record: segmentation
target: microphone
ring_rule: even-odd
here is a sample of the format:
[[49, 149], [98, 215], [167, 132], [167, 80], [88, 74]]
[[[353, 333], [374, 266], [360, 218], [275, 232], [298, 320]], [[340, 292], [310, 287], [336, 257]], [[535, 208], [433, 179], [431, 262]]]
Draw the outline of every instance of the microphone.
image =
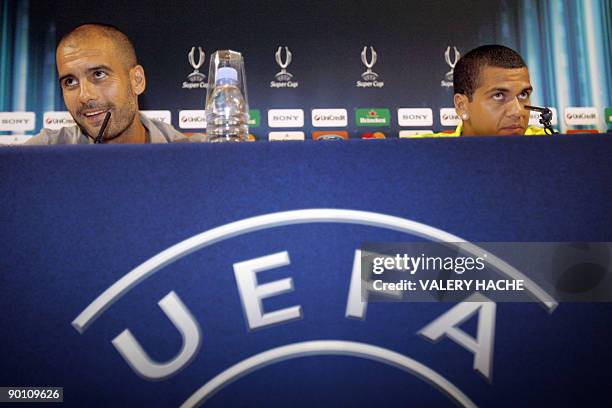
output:
[[110, 119], [111, 113], [109, 110], [106, 114], [101, 127], [97, 136], [94, 140], [94, 144], [101, 144], [103, 140], [103, 136], [108, 124], [108, 123]]
[[543, 125], [545, 130], [545, 133], [549, 135], [555, 134], [559, 133], [554, 130], [551, 123], [553, 115], [551, 109], [544, 107], [540, 107], [525, 105], [525, 109], [532, 111], [539, 112], [540, 116], [539, 123]]

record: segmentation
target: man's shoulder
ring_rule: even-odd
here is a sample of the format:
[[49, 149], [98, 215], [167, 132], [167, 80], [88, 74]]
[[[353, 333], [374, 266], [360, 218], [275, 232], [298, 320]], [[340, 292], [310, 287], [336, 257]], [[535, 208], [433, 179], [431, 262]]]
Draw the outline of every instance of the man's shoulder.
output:
[[65, 144], [83, 144], [88, 142], [79, 130], [77, 126], [63, 127], [59, 129], [52, 129], [44, 128], [36, 135], [32, 137], [23, 144], [27, 145], [42, 145]]

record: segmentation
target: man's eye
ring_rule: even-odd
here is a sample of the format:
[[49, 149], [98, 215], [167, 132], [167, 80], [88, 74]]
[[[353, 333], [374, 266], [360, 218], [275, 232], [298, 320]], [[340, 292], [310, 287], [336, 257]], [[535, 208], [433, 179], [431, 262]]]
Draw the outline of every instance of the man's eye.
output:
[[63, 85], [66, 87], [73, 87], [78, 85], [78, 81], [74, 78], [66, 78], [65, 80], [64, 78]]
[[97, 79], [102, 79], [106, 77], [108, 75], [103, 71], [95, 71], [94, 74], [94, 78]]
[[527, 91], [525, 91], [520, 94], [519, 94], [518, 98], [522, 100], [528, 99], [530, 97], [530, 93]]
[[499, 92], [495, 94], [491, 97], [496, 101], [502, 101], [504, 98], [504, 94], [501, 92]]

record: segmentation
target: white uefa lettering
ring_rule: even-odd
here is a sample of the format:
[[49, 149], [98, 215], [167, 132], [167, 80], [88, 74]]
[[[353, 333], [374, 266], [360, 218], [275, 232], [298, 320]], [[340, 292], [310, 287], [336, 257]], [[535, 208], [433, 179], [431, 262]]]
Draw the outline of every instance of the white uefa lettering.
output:
[[[478, 292], [473, 294], [463, 302], [455, 306], [431, 323], [419, 331], [420, 335], [432, 341], [437, 342], [445, 335], [466, 349], [474, 354], [474, 369], [484, 376], [487, 380], [491, 382], [496, 310], [496, 304], [485, 296]], [[478, 322], [476, 339], [457, 327], [468, 319], [478, 311]]]
[[397, 298], [401, 298], [401, 293], [397, 292], [378, 290], [375, 289], [370, 281], [363, 281], [361, 273], [361, 250], [356, 250], [354, 257], [349, 289], [347, 304], [344, 317], [364, 320], [367, 306], [367, 302], [365, 299], [370, 292], [375, 292], [380, 295]]
[[253, 330], [267, 326], [302, 318], [301, 306], [295, 306], [271, 312], [264, 313], [261, 300], [272, 296], [276, 296], [293, 291], [293, 282], [291, 278], [287, 278], [260, 285], [257, 284], [256, 274], [271, 269], [291, 264], [290, 263], [288, 252], [282, 252], [250, 260], [237, 263], [233, 265], [234, 272], [242, 304], [249, 330]]
[[[461, 242], [461, 249], [467, 253], [478, 256], [485, 251], [478, 246], [468, 243], [462, 238], [431, 226], [408, 219], [372, 212], [343, 209], [314, 208], [272, 213], [244, 219], [214, 228], [195, 235], [164, 250], [135, 268], [114, 283], [95, 299], [73, 320], [72, 325], [79, 333], [83, 333], [108, 307], [130, 291], [135, 286], [177, 260], [195, 251], [221, 241], [251, 232], [289, 225], [309, 223], [335, 223], [364, 225], [398, 231], [435, 241], [454, 243]], [[490, 256], [487, 261], [504, 275], [512, 279], [525, 281], [525, 288], [551, 312], [559, 305], [550, 295], [534, 282], [515, 268], [494, 256]]]
[[201, 343], [200, 329], [198, 323], [176, 293], [172, 291], [157, 303], [181, 334], [183, 341], [182, 347], [176, 357], [165, 363], [154, 362], [149, 356], [128, 328], [113, 339], [112, 343], [133, 370], [139, 375], [148, 380], [160, 380], [173, 375], [188, 365], [196, 355]]
[[[186, 255], [223, 240], [265, 229], [297, 224], [324, 222], [362, 225], [393, 230], [452, 245], [460, 242], [463, 253], [475, 255], [483, 253], [483, 249], [452, 234], [412, 220], [371, 212], [335, 209], [307, 209], [268, 214], [232, 222], [195, 235], [166, 249], [147, 260], [113, 284], [79, 314], [71, 324], [81, 333], [119, 298], [153, 274]], [[220, 373], [195, 392], [183, 406], [191, 406], [204, 400], [231, 381], [260, 367], [298, 356], [328, 354], [355, 355], [401, 367], [431, 382], [463, 406], [475, 406], [460, 391], [429, 368], [403, 355], [371, 345], [360, 343], [321, 341], [279, 347], [248, 358]], [[495, 326], [496, 305], [482, 294], [476, 294], [449, 310], [418, 332], [424, 337], [435, 342], [445, 335], [474, 354], [474, 368], [487, 379], [491, 379]], [[233, 264], [234, 274], [248, 329], [253, 330], [302, 318], [302, 307], [298, 305], [265, 312], [261, 300], [293, 291], [293, 281], [290, 277], [258, 285], [257, 274], [272, 269], [290, 265], [289, 252], [284, 251]], [[174, 374], [189, 364], [199, 348], [201, 335], [198, 323], [173, 291], [158, 303], [183, 337], [183, 346], [175, 358], [165, 363], [153, 362], [127, 328], [113, 340], [113, 344], [135, 372], [147, 379], [162, 379]], [[347, 318], [365, 319], [368, 294], [374, 290], [370, 281], [361, 281], [361, 254], [358, 249], [354, 254], [345, 314]], [[558, 303], [541, 288], [522, 273], [490, 253], [488, 264], [510, 279], [523, 279], [525, 288], [551, 312]], [[460, 330], [458, 326], [478, 312], [478, 330], [475, 338]], [[388, 296], [401, 296], [401, 293], [387, 292]]]

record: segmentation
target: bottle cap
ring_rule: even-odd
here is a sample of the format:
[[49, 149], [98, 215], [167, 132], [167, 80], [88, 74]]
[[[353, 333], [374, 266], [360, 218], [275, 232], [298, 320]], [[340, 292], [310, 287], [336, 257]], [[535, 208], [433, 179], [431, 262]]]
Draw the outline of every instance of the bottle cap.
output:
[[238, 76], [237, 72], [234, 68], [230, 67], [222, 67], [218, 69], [216, 76], [215, 83], [218, 83], [222, 81], [232, 81], [237, 82], [238, 78]]

